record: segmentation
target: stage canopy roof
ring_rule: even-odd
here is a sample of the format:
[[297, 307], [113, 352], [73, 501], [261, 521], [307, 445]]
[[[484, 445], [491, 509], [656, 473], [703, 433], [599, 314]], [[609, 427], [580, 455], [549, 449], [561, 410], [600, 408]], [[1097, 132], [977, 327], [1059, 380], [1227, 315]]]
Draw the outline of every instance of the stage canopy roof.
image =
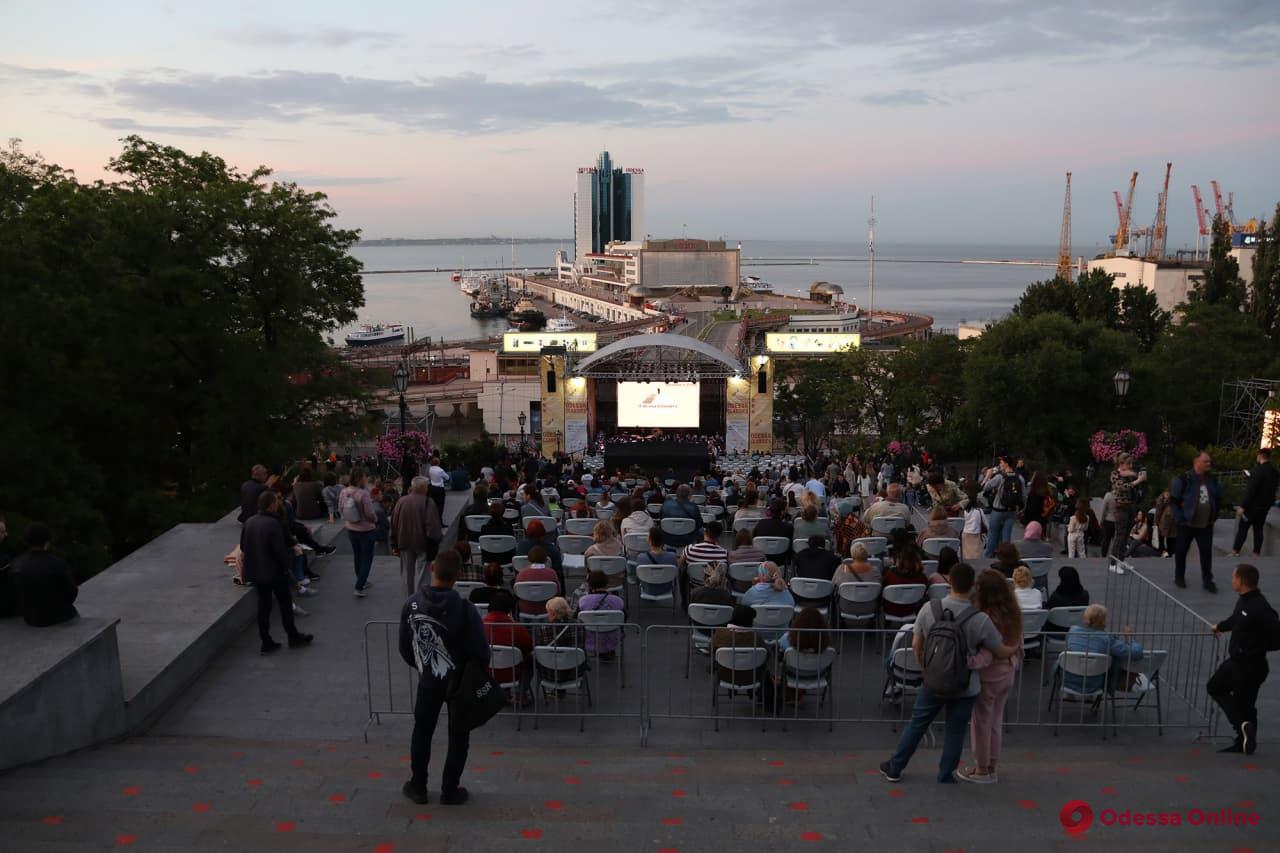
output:
[[705, 342], [689, 336], [667, 333], [629, 336], [600, 349], [575, 364], [570, 372], [580, 376], [634, 380], [689, 381], [719, 378], [743, 374], [743, 366], [737, 359]]

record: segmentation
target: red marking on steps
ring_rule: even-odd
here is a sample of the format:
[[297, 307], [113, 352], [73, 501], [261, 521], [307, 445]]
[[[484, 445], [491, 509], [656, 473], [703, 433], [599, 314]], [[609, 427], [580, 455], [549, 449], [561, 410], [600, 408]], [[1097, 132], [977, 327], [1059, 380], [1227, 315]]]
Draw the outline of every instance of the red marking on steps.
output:
[[46, 816], [42, 819], [42, 823], [46, 825], [53, 826], [59, 825], [63, 823], [65, 817], [58, 815], [53, 816]]
[[1025, 799], [1021, 799], [1016, 802], [1019, 807], [1025, 810], [1031, 810], [1037, 808], [1037, 804], [1035, 800]]
[[544, 802], [544, 807], [548, 810], [562, 810], [564, 807], [564, 801], [553, 800]]
[[784, 778], [777, 781], [780, 786], [791, 786], [795, 784], [794, 780], [789, 778]]
[[257, 788], [262, 786], [263, 780], [255, 778], [247, 780], [246, 785], [253, 788]]
[[123, 790], [123, 795], [127, 797], [134, 797], [139, 795], [141, 791], [139, 786], [134, 785], [132, 786], [126, 786]]
[[688, 771], [684, 768], [680, 767], [669, 768], [669, 772], [674, 775], [686, 775]]
[[929, 818], [925, 817], [913, 817], [910, 821], [914, 824], [925, 824], [929, 823]]
[[373, 779], [374, 780], [383, 778], [383, 774], [378, 771], [370, 771], [367, 775], [369, 779]]
[[127, 833], [118, 835], [115, 840], [116, 846], [129, 846], [137, 842], [138, 838], [137, 834], [129, 834]]
[[290, 764], [294, 767], [302, 767], [305, 763], [304, 759], [299, 758], [291, 760]]
[[246, 754], [242, 751], [233, 751], [231, 754], [233, 759], [243, 759]]
[[1255, 808], [1255, 801], [1251, 800], [1241, 800], [1236, 803], [1237, 808], [1248, 810], [1251, 810]]
[[682, 798], [686, 796], [686, 791], [682, 789], [679, 789], [672, 791], [672, 796], [678, 798]]
[[1065, 766], [1055, 768], [1055, 772], [1060, 775], [1068, 775], [1072, 772], [1072, 768]]
[[1255, 763], [1246, 763], [1241, 766], [1248, 771], [1255, 771], [1261, 769], [1260, 766]]
[[889, 790], [889, 796], [893, 798], [900, 798], [904, 796], [906, 792], [899, 788], [894, 788]]
[[781, 767], [785, 765], [785, 762], [780, 760], [774, 760], [769, 762], [769, 766], [777, 767]]
[[824, 838], [820, 832], [814, 831], [806, 831], [801, 833], [801, 841], [812, 842], [822, 841]]
[[393, 853], [394, 849], [394, 844], [387, 842], [376, 844], [373, 853]]
[[539, 828], [527, 828], [521, 830], [521, 836], [526, 839], [535, 840], [540, 840], [543, 836], [543, 831]]
[[346, 802], [347, 798], [345, 794], [337, 793], [329, 796], [329, 801], [335, 804], [341, 804]]
[[212, 809], [212, 804], [207, 802], [197, 802], [192, 805], [192, 811], [196, 813], [209, 813]]
[[1202, 751], [1200, 748], [1193, 748], [1189, 750], [1188, 754], [1194, 757], [1201, 755]]
[[337, 746], [332, 744], [326, 747], [327, 752], [333, 753], [337, 751]]
[[296, 823], [293, 821], [284, 821], [276, 824], [276, 832], [281, 833], [290, 833], [295, 831], [296, 827]]
[[683, 759], [686, 757], [684, 754], [676, 753], [668, 753], [666, 757], [672, 759]]
[[679, 848], [659, 848], [657, 853], [679, 853]]
[[414, 819], [418, 821], [429, 821], [432, 819], [432, 815], [428, 813], [424, 813], [420, 814], [416, 814]]
[[476, 773], [482, 773], [486, 772], [488, 768], [484, 766], [477, 766], [472, 768], [472, 771]]
[[188, 765], [183, 768], [183, 772], [189, 775], [193, 775], [199, 772], [200, 768], [199, 765], [191, 764], [193, 765]]
[[806, 802], [793, 802], [788, 805], [789, 809], [796, 811], [807, 811], [809, 807]]
[[505, 755], [504, 751], [493, 751], [490, 753], [492, 757], [499, 757]]
[[568, 785], [576, 785], [580, 784], [580, 779], [575, 776], [566, 776], [564, 779], [564, 783]]
[[411, 761], [411, 755], [402, 755], [399, 760], [402, 762], [407, 763]]
[[1107, 786], [1102, 789], [1102, 793], [1105, 795], [1113, 795], [1116, 793], [1116, 789], [1111, 786]]
[[679, 817], [669, 817], [661, 819], [661, 823], [666, 826], [678, 826], [683, 824], [683, 819]]
[[591, 762], [588, 760], [579, 760], [575, 762], [578, 766], [588, 766]]
[[1191, 781], [1191, 776], [1183, 774], [1185, 775], [1181, 775], [1175, 776], [1175, 781], [1181, 783], [1185, 783]]

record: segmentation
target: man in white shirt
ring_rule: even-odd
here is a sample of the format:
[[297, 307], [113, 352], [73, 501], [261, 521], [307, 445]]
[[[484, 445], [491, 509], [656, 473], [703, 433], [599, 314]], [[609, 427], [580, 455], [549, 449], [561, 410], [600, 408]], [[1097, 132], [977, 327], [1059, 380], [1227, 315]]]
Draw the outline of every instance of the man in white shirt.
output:
[[440, 466], [440, 457], [434, 453], [430, 458], [426, 473], [429, 483], [428, 495], [436, 504], [443, 524], [446, 493], [449, 480], [448, 473]]

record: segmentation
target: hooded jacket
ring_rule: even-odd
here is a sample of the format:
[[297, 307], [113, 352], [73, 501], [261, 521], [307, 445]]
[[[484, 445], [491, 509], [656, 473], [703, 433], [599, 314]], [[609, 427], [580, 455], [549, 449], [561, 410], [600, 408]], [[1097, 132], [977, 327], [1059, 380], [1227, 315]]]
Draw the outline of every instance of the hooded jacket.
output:
[[490, 653], [481, 618], [475, 606], [464, 600], [452, 589], [444, 590], [433, 586], [422, 588], [405, 602], [400, 619], [399, 651], [406, 664], [417, 669], [424, 688], [445, 688], [454, 672], [474, 659], [488, 666]]

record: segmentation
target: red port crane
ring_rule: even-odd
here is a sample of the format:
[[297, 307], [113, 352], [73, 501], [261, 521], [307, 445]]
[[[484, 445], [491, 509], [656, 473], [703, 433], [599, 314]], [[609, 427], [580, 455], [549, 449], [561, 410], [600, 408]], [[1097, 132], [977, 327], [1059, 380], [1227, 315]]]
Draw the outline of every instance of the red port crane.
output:
[[1198, 185], [1192, 185], [1191, 188], [1193, 195], [1195, 205], [1198, 228], [1196, 253], [1198, 258], [1202, 250], [1202, 246], [1206, 240], [1210, 235], [1210, 231], [1207, 219], [1207, 211], [1204, 204], [1201, 192]]
[[1073, 280], [1073, 275], [1071, 251], [1071, 172], [1066, 172], [1066, 186], [1057, 265], [1057, 276], [1068, 283]]
[[1211, 180], [1211, 185], [1214, 196], [1216, 215], [1221, 218], [1226, 219], [1226, 214], [1220, 187], [1216, 180]]

